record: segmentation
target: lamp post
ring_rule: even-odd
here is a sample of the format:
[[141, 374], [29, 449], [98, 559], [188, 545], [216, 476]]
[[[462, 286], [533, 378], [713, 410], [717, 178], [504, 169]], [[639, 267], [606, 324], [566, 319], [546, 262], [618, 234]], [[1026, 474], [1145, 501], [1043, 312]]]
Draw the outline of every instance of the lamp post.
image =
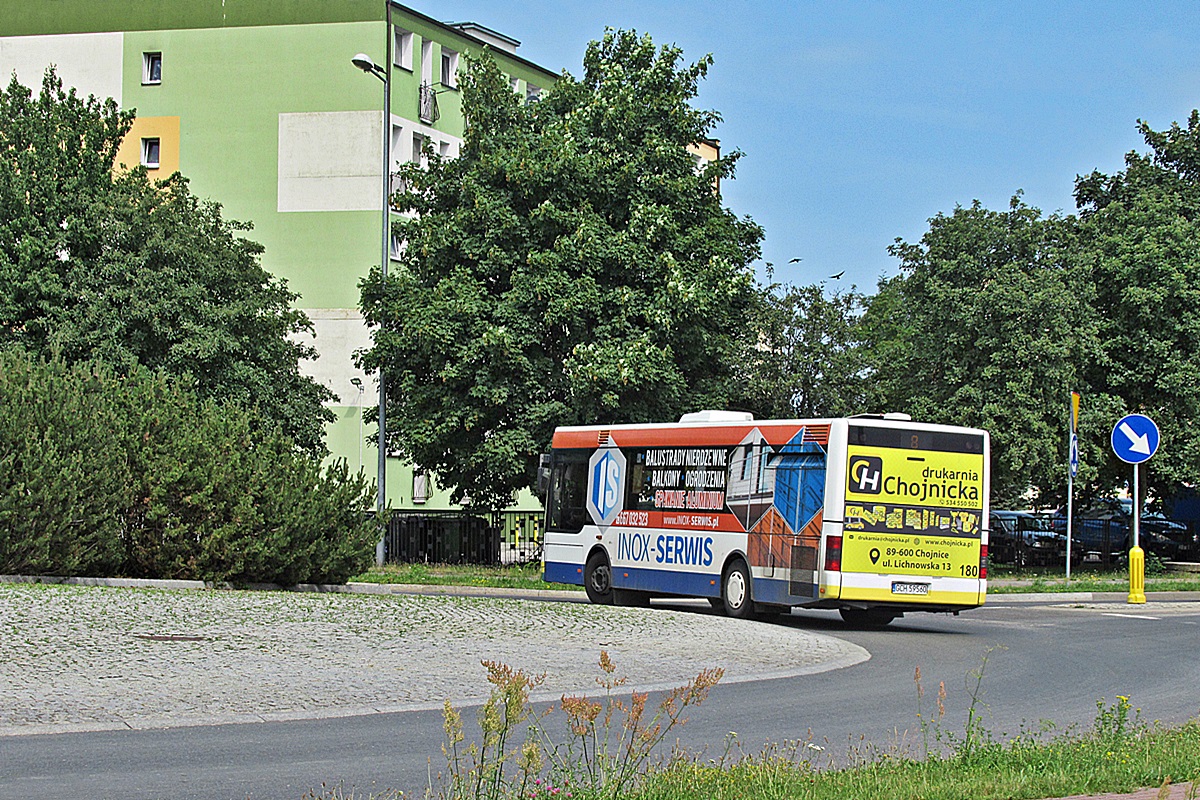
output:
[[358, 467], [360, 474], [362, 470], [362, 450], [363, 446], [362, 431], [362, 408], [364, 392], [364, 387], [361, 378], [355, 376], [350, 379], [351, 384], [356, 387], [358, 393], [356, 402], [358, 422], [358, 446], [359, 450], [358, 457]]
[[[392, 17], [391, 0], [385, 0], [386, 11], [385, 64], [382, 68], [363, 52], [352, 57], [352, 63], [361, 70], [380, 79], [384, 87], [383, 113], [382, 174], [382, 217], [381, 276], [386, 282], [390, 253], [390, 142], [391, 138], [390, 103], [390, 82], [392, 55]], [[381, 529], [381, 536], [376, 548], [376, 565], [382, 566], [385, 559], [386, 506], [386, 457], [385, 388], [384, 371], [382, 365], [379, 370], [378, 419], [377, 514]]]

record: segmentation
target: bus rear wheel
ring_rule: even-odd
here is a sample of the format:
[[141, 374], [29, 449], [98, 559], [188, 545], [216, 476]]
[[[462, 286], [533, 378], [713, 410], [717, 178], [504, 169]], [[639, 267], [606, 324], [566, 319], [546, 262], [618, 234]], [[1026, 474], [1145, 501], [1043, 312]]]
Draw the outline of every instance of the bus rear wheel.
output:
[[607, 558], [602, 552], [594, 552], [586, 561], [584, 572], [584, 582], [586, 593], [590, 602], [597, 604], [611, 605], [614, 601], [611, 577], [611, 568]]
[[752, 599], [751, 582], [749, 570], [743, 561], [736, 561], [725, 571], [722, 582], [722, 596], [725, 613], [731, 618], [740, 619], [752, 619], [756, 617], [754, 604]]

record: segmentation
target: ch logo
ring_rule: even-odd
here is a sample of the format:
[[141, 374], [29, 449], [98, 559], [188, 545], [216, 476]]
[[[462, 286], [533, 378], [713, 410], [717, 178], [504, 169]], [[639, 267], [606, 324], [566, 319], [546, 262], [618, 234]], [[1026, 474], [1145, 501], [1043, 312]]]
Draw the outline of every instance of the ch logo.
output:
[[851, 459], [849, 466], [851, 491], [861, 494], [880, 494], [882, 487], [882, 480], [883, 462], [881, 458], [868, 456], [856, 456]]

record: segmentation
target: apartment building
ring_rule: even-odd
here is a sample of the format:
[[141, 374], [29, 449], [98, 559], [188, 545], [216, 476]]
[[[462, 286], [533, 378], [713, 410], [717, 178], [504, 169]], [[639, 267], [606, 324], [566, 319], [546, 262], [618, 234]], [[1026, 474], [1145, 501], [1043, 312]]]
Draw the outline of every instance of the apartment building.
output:
[[[351, 64], [359, 52], [383, 66], [390, 50], [390, 173], [405, 161], [418, 161], [427, 142], [443, 155], [457, 156], [465, 129], [457, 78], [466, 56], [488, 47], [516, 93], [533, 100], [557, 75], [519, 56], [518, 41], [475, 23], [443, 23], [417, 10], [385, 0], [0, 0], [0, 74], [37, 88], [48, 64], [81, 93], [113, 98], [138, 114], [117, 161], [145, 165], [154, 177], [182, 171], [195, 194], [222, 202], [225, 217], [254, 223], [249, 237], [264, 244], [263, 266], [301, 295], [298, 303], [314, 322], [319, 359], [306, 369], [337, 395], [326, 440], [333, 454], [375, 475], [374, 426], [360, 413], [378, 402], [375, 381], [355, 369], [351, 355], [371, 342], [358, 307], [360, 279], [380, 261], [384, 139], [382, 82]], [[388, 500], [394, 508], [449, 508], [451, 497], [395, 459], [388, 466]]]

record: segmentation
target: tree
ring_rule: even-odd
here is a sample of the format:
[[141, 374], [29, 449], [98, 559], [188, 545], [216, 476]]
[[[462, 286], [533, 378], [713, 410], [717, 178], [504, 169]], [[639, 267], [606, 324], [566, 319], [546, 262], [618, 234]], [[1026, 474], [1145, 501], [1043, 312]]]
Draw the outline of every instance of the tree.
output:
[[770, 286], [765, 292], [756, 320], [757, 339], [750, 342], [744, 360], [746, 395], [744, 402], [759, 418], [803, 418], [844, 416], [868, 411], [863, 377], [864, 353], [858, 342], [858, 323], [866, 299], [853, 289], [827, 296], [821, 284], [803, 286]]
[[1111, 176], [1096, 172], [1076, 180], [1076, 199], [1082, 222], [1084, 258], [1094, 288], [1102, 351], [1086, 371], [1093, 402], [1106, 410], [1091, 435], [1100, 440], [1105, 453], [1097, 489], [1106, 489], [1129, 481], [1129, 468], [1110, 454], [1107, 435], [1122, 414], [1135, 411], [1149, 415], [1161, 427], [1163, 447], [1145, 466], [1149, 491], [1157, 500], [1173, 496], [1184, 484], [1195, 485], [1200, 457], [1200, 113], [1193, 111], [1185, 127], [1173, 123], [1168, 131], [1156, 132], [1143, 121], [1138, 125], [1151, 152], [1127, 154], [1124, 170]]
[[251, 226], [222, 219], [220, 205], [195, 198], [180, 175], [152, 184], [143, 168], [114, 174], [113, 167], [118, 145], [130, 128], [134, 112], [119, 110], [114, 101], [77, 97], [50, 69], [37, 98], [14, 78], [0, 97], [0, 346], [19, 346], [44, 355], [55, 353], [72, 362], [99, 359], [122, 371], [138, 364], [179, 377], [203, 398], [256, 409], [266, 425], [281, 431], [308, 453], [324, 454], [323, 425], [333, 417], [322, 405], [333, 393], [299, 372], [299, 362], [316, 355], [314, 349], [291, 338], [312, 328], [304, 314], [290, 307], [298, 296], [260, 267], [261, 246], [239, 236]]
[[889, 251], [901, 260], [902, 275], [880, 283], [878, 295], [870, 299], [862, 328], [871, 353], [871, 377], [879, 408], [910, 413], [915, 419], [981, 427], [992, 433], [992, 496], [998, 507], [1018, 501], [1032, 486], [1042, 491], [1042, 502], [1053, 502], [1065, 482], [1067, 398], [1082, 377], [1081, 365], [1089, 362], [1095, 351], [1095, 326], [1088, 285], [1074, 261], [1078, 246], [1075, 220], [1055, 215], [1044, 219], [1038, 210], [1023, 204], [1016, 196], [1007, 212], [988, 211], [977, 203], [933, 218], [919, 245], [898, 241]]
[[487, 55], [471, 63], [462, 87], [467, 129], [459, 158], [445, 161], [430, 153], [429, 170], [404, 169], [409, 190], [396, 200], [416, 216], [395, 226], [406, 243], [400, 266], [384, 280], [374, 271], [362, 286], [362, 312], [375, 329], [373, 346], [361, 356], [361, 364], [386, 376], [390, 445], [483, 508], [501, 507], [533, 479], [536, 455], [547, 449], [554, 426], [574, 423], [660, 421], [697, 408], [720, 407], [737, 393], [733, 368], [756, 292], [748, 264], [758, 256], [762, 229], [723, 208], [713, 186], [732, 175], [738, 152], [700, 168], [686, 147], [707, 137], [720, 116], [690, 107], [712, 58], [681, 67], [681, 51], [626, 31], [610, 31], [587, 48], [581, 81], [565, 74], [538, 104], [522, 105]]

